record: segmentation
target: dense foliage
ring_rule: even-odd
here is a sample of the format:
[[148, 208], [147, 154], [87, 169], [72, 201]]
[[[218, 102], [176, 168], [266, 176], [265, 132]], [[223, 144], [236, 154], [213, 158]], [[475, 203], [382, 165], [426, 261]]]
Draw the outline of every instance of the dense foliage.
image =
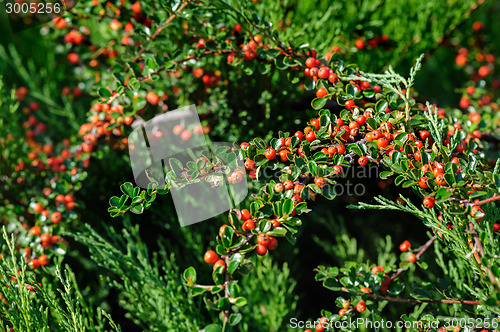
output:
[[[500, 9], [497, 1], [406, 1], [338, 1], [332, 2], [268, 1], [128, 2], [81, 1], [63, 15], [47, 23], [3, 36], [0, 48], [0, 218], [3, 225], [0, 296], [2, 329], [17, 331], [137, 331], [204, 331], [373, 330], [374, 326], [337, 325], [363, 317], [372, 322], [404, 320], [412, 330], [496, 329], [500, 323], [499, 208], [500, 191], [499, 132], [498, 22], [493, 19]], [[202, 124], [193, 128], [174, 127], [174, 134], [185, 141], [203, 133], [213, 141], [235, 143], [186, 164], [171, 157], [165, 185], [151, 177], [147, 189], [135, 186], [130, 165], [128, 135], [140, 124], [177, 108], [195, 104]], [[202, 223], [180, 228], [169, 190], [198, 183], [235, 185], [247, 179], [250, 192], [246, 200], [230, 211]], [[3, 29], [16, 28], [3, 12]], [[208, 202], [198, 202], [200, 211], [206, 211]], [[397, 329], [386, 325], [379, 330]]]

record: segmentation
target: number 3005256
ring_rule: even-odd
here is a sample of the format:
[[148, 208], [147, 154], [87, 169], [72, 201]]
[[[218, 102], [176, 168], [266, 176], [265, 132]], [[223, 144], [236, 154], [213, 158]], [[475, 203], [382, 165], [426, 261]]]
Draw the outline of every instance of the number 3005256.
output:
[[29, 14], [27, 13], [36, 14], [49, 14], [53, 13], [57, 14], [62, 13], [63, 9], [60, 3], [21, 3], [23, 4], [17, 3], [6, 3], [6, 11], [9, 15], [10, 13], [23, 14]]

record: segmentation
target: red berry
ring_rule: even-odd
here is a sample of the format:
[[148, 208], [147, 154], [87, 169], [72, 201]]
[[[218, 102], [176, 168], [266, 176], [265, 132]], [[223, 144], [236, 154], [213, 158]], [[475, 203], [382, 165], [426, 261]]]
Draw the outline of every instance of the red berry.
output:
[[130, 125], [133, 121], [134, 120], [133, 117], [124, 117], [124, 119], [123, 119], [125, 124], [128, 125]]
[[41, 255], [38, 259], [39, 263], [44, 266], [49, 264], [49, 260], [47, 255]]
[[31, 263], [31, 267], [34, 269], [38, 269], [40, 266], [41, 265], [38, 259], [34, 258], [36, 259], [32, 259], [30, 263]]
[[283, 182], [283, 183], [285, 190], [289, 190], [293, 189], [294, 186], [292, 181], [291, 180], [287, 180]]
[[360, 290], [361, 292], [366, 294], [370, 294], [370, 289], [366, 287], [362, 287]]
[[366, 166], [368, 161], [367, 157], [365, 156], [361, 156], [360, 158], [359, 156], [358, 163], [361, 166]]
[[279, 154], [281, 161], [285, 162], [288, 161], [288, 154], [291, 152], [287, 149], [284, 149], [280, 151]]
[[499, 231], [500, 231], [500, 224], [497, 224], [497, 223], [493, 225], [493, 230], [495, 233]]
[[40, 235], [41, 242], [44, 243], [50, 243], [51, 241], [51, 235], [47, 233], [44, 233]]
[[360, 313], [365, 311], [366, 309], [366, 303], [363, 301], [361, 301], [357, 303], [355, 307], [358, 312], [360, 312]]
[[207, 263], [212, 264], [218, 261], [219, 260], [218, 256], [215, 251], [211, 250], [210, 250], [206, 252], [204, 256], [204, 261]]
[[427, 183], [428, 177], [424, 176], [420, 178], [418, 183], [420, 187], [424, 189], [428, 188], [428, 184]]
[[356, 40], [355, 44], [358, 49], [363, 49], [365, 46], [365, 44], [363, 40], [359, 39], [357, 40]]
[[[479, 206], [475, 205], [474, 207], [473, 205], [470, 215], [478, 221], [482, 221], [484, 218], [484, 212]], [[479, 212], [480, 212], [480, 217], [479, 215], [475, 215]]]
[[173, 128], [173, 134], [176, 135], [176, 136], [181, 134], [184, 129], [181, 125], [175, 125]]
[[316, 92], [316, 96], [317, 98], [321, 98], [325, 97], [328, 93], [326, 89], [322, 87], [323, 88], [319, 88]]
[[251, 219], [251, 215], [249, 210], [247, 209], [242, 209], [241, 212], [241, 220], [245, 221], [249, 219]]
[[413, 254], [409, 254], [408, 257], [408, 262], [413, 263], [415, 263], [417, 261], [417, 257], [416, 255], [412, 253]]
[[294, 204], [295, 205], [296, 205], [302, 201], [302, 197], [301, 199], [300, 195], [296, 194], [292, 196], [292, 200]]
[[336, 174], [337, 175], [342, 174], [342, 166], [338, 165], [335, 165], [334, 168], [334, 174]]
[[240, 145], [240, 148], [243, 150], [247, 150], [250, 146], [250, 144], [246, 142], [242, 142]]
[[489, 68], [486, 66], [481, 66], [478, 70], [478, 75], [482, 78], [486, 77], [487, 75], [488, 77], [489, 72]]
[[40, 235], [40, 228], [39, 226], [35, 226], [31, 228], [30, 231], [30, 235]]
[[276, 228], [281, 226], [281, 223], [276, 219], [272, 219], [271, 222], [273, 227]]
[[387, 147], [389, 142], [388, 141], [385, 137], [384, 137], [377, 139], [377, 146], [380, 150], [386, 147]]
[[39, 203], [36, 203], [33, 209], [35, 213], [41, 213], [44, 209], [43, 205]]
[[309, 142], [311, 142], [315, 140], [316, 138], [314, 131], [309, 131], [306, 135], [306, 140]]
[[254, 229], [255, 229], [255, 224], [253, 220], [248, 220], [244, 222], [242, 226], [243, 231], [248, 232], [249, 232]]
[[276, 153], [275, 149], [274, 149], [270, 147], [268, 147], [265, 152], [265, 157], [270, 160], [272, 160], [276, 158]]
[[269, 243], [270, 238], [269, 237], [266, 233], [260, 233], [257, 237], [257, 243], [263, 246], [267, 247]]
[[301, 141], [303, 137], [303, 133], [299, 131], [298, 131], [293, 135], [299, 139], [299, 143]]
[[79, 55], [75, 53], [70, 53], [67, 55], [67, 59], [73, 64], [77, 64], [79, 60]]
[[316, 59], [312, 57], [310, 57], [306, 59], [305, 63], [307, 67], [312, 68], [316, 66]]
[[326, 67], [321, 67], [318, 72], [318, 77], [322, 79], [325, 79], [329, 77], [330, 73], [329, 74], [329, 69]]
[[426, 130], [422, 130], [421, 132], [420, 130], [420, 135], [421, 139], [425, 141], [425, 139], [426, 139], [430, 136], [430, 132]]
[[181, 139], [184, 141], [186, 141], [190, 139], [191, 135], [192, 135], [190, 131], [186, 129], [187, 130], [182, 131], [181, 135]]
[[258, 244], [256, 249], [256, 253], [260, 256], [263, 256], [267, 254], [268, 250], [269, 249], [265, 246], [260, 244]]
[[157, 105], [159, 101], [159, 99], [158, 95], [153, 92], [148, 92], [146, 96], [146, 101], [153, 105]]
[[410, 242], [406, 240], [402, 243], [401, 242], [399, 249], [403, 252], [404, 252], [408, 251], [411, 246]]
[[447, 183], [445, 179], [444, 174], [440, 173], [435, 176], [435, 180], [436, 184], [440, 186], [444, 186], [448, 184]]
[[58, 223], [62, 220], [62, 216], [60, 212], [55, 212], [53, 213], [52, 213], [51, 217], [51, 221], [54, 223]]
[[420, 150], [417, 150], [414, 154], [414, 156], [415, 160], [420, 161], [421, 161], [421, 154]]
[[255, 168], [255, 162], [253, 160], [249, 159], [245, 161], [244, 165], [247, 170], [251, 170]]
[[319, 130], [321, 125], [320, 122], [320, 120], [318, 119], [314, 119], [312, 120], [311, 121], [311, 125], [315, 127], [317, 131], [318, 130]]
[[224, 260], [220, 259], [219, 259], [214, 263], [213, 268], [213, 270], [215, 270], [219, 267], [222, 266], [224, 267], [223, 272], [225, 271], [225, 264]]
[[351, 108], [355, 106], [355, 104], [354, 100], [350, 100], [352, 99], [348, 100], [345, 103], [345, 107], [350, 110], [351, 110]]
[[432, 197], [426, 197], [425, 199], [424, 197], [423, 204], [424, 206], [429, 209], [433, 208], [435, 204], [435, 199]]
[[277, 248], [278, 242], [278, 240], [276, 238], [272, 237], [270, 237], [268, 245], [269, 250], [273, 250]]
[[364, 115], [360, 115], [356, 118], [356, 122], [361, 126], [363, 126], [364, 125], [366, 121], [366, 117]]
[[319, 177], [315, 179], [315, 183], [318, 187], [322, 188], [326, 186], [327, 184], [326, 180], [322, 177]]

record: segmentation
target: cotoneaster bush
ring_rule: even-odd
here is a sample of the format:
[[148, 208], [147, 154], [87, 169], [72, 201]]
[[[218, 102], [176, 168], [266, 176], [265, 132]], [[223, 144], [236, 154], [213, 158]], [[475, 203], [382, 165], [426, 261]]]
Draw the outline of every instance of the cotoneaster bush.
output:
[[[429, 229], [429, 240], [420, 244], [403, 242], [399, 248], [390, 249], [384, 265], [361, 259], [336, 267], [318, 266], [316, 279], [332, 292], [332, 305], [321, 312], [321, 320], [311, 329], [322, 332], [326, 322], [361, 316], [384, 319], [385, 311], [408, 320], [430, 321], [435, 317], [472, 317], [498, 321], [498, 228], [496, 201], [498, 197], [498, 122], [496, 58], [482, 39], [480, 24], [469, 22], [458, 42], [450, 44], [456, 53], [455, 63], [469, 79], [454, 86], [464, 93], [457, 109], [428, 103], [412, 89], [422, 57], [405, 78], [392, 70], [374, 75], [368, 71], [413, 62], [421, 52], [432, 52], [477, 7], [472, 1], [452, 10], [437, 1], [409, 30], [390, 30], [422, 9], [416, 2], [393, 16], [397, 3], [377, 8], [377, 0], [358, 8], [348, 2], [311, 8], [304, 4], [288, 3], [273, 12], [269, 3], [181, 2], [167, 3], [82, 1], [72, 12], [40, 28], [44, 42], [33, 40], [40, 50], [49, 51], [51, 61], [38, 73], [31, 64], [23, 62], [13, 44], [1, 49], [7, 82], [25, 81], [13, 94], [3, 88], [1, 127], [2, 165], [1, 218], [15, 242], [2, 254], [13, 262], [24, 262], [1, 271], [5, 279], [17, 283], [18, 294], [4, 287], [3, 324], [16, 330], [37, 330], [48, 326], [65, 330], [105, 330], [105, 324], [94, 304], [85, 305], [80, 292], [71, 290], [68, 277], [61, 277], [60, 260], [83, 262], [87, 275], [93, 275], [96, 264], [102, 277], [91, 285], [102, 293], [87, 295], [110, 311], [108, 285], [113, 286], [129, 322], [146, 330], [230, 330], [253, 330], [263, 325], [272, 330], [284, 329], [300, 304], [290, 290], [295, 284], [292, 273], [271, 263], [267, 256], [281, 255], [279, 247], [295, 244], [307, 212], [312, 215], [310, 200], [336, 199], [335, 187], [350, 166], [379, 167], [383, 182], [402, 189], [404, 195], [396, 199], [380, 197], [351, 207], [361, 209], [387, 209], [412, 213]], [[148, 190], [140, 190], [127, 181], [127, 135], [135, 122], [195, 102], [202, 118], [202, 128], [176, 128], [183, 141], [201, 133], [236, 142], [234, 148], [217, 151], [221, 160], [241, 159], [246, 169], [225, 169], [227, 181], [236, 184], [248, 173], [253, 193], [241, 208], [230, 211], [220, 228], [210, 223], [179, 230], [172, 205], [159, 206], [154, 201], [170, 191], [152, 182]], [[126, 220], [120, 232], [96, 223], [105, 213], [92, 211], [94, 204], [112, 195], [121, 181], [121, 197], [111, 197], [109, 211], [114, 218], [131, 211], [157, 223], [170, 233], [148, 242], [156, 254], [151, 255], [137, 230]], [[63, 285], [65, 302], [53, 302], [53, 294], [40, 297], [35, 280], [40, 280], [40, 287], [51, 289]], [[439, 11], [440, 17], [432, 27], [432, 37], [426, 34], [428, 20]], [[50, 312], [29, 320], [35, 306]], [[44, 88], [51, 72], [59, 85]], [[78, 248], [79, 242], [90, 250], [90, 261]], [[324, 24], [341, 31], [331, 38]], [[213, 181], [198, 175], [188, 181]], [[16, 303], [34, 303], [17, 310]], [[93, 100], [86, 116], [81, 110]], [[178, 176], [179, 185], [185, 185], [186, 177]], [[67, 75], [55, 74], [60, 66]], [[267, 178], [264, 168], [275, 171]], [[404, 313], [396, 306], [404, 303]], [[393, 25], [379, 23], [390, 19]], [[412, 38], [423, 36], [418, 44]], [[99, 314], [99, 324], [92, 323]]]

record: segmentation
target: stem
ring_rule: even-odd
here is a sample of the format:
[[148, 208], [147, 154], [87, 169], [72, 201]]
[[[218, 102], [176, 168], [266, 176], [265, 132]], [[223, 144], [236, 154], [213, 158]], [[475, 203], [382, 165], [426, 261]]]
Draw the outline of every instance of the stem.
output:
[[[425, 243], [420, 249], [416, 255], [417, 259], [418, 261], [422, 255], [427, 251], [434, 242], [436, 240], [436, 236], [435, 235]], [[390, 277], [391, 281], [395, 280], [398, 276], [402, 274], [405, 270], [401, 268], [399, 268], [393, 276]]]
[[452, 196], [450, 199], [466, 206], [478, 206], [482, 205], [495, 201], [500, 200], [500, 195], [495, 195], [490, 198], [486, 199], [476, 202], [471, 202], [467, 200], [461, 200]]
[[[172, 14], [169, 17], [163, 24], [159, 26], [150, 39], [150, 42], [154, 40], [166, 27], [169, 24], [173, 21], [184, 8], [188, 5], [189, 1], [186, 1]], [[140, 50], [136, 56], [137, 60], [143, 52], [144, 53], [146, 50], [143, 46]]]
[[[183, 59], [177, 61], [173, 61], [171, 62], [175, 65], [179, 65], [190, 60], [195, 59], [199, 59], [208, 55], [213, 55], [217, 53], [225, 54], [235, 52], [232, 50], [221, 50], [216, 52], [212, 51], [206, 51], [202, 54], [198, 56], [195, 55], [189, 56]], [[108, 99], [107, 103], [110, 104], [120, 96], [124, 93], [125, 90], [129, 88], [129, 85], [123, 87], [125, 88], [120, 93], [116, 93], [111, 97]], [[152, 75], [156, 75], [166, 70], [166, 67], [163, 67], [150, 74]], [[137, 79], [137, 81], [140, 82], [144, 81], [150, 77], [147, 75], [145, 75]]]
[[[229, 273], [227, 271], [227, 267], [229, 263], [229, 257], [230, 256], [226, 257], [226, 270], [225, 275], [224, 292], [224, 296], [229, 299], [229, 294], [228, 285], [231, 279], [231, 277]], [[229, 321], [230, 310], [229, 309], [225, 311], [224, 312], [224, 326], [226, 326], [226, 325]]]
[[[481, 257], [485, 257], [485, 252], [478, 234], [474, 227], [473, 223], [470, 220], [469, 225], [470, 231], [475, 242], [475, 245], [477, 249], [481, 256]], [[490, 281], [494, 286], [497, 290], [499, 286], [499, 282], [494, 275], [488, 265], [484, 267], [485, 269], [487, 274]], [[488, 263], [491, 264], [491, 261]]]
[[243, 246], [252, 240], [255, 235], [256, 234], [250, 233], [251, 234], [247, 235], [245, 241], [230, 251], [232, 252], [229, 253], [229, 257], [234, 253], [236, 252]]
[[[460, 304], [477, 305], [481, 305], [481, 302], [477, 301], [448, 299], [437, 300], [433, 299], [427, 300], [412, 299], [398, 298], [382, 296], [377, 294], [368, 294], [369, 297], [376, 299], [389, 301], [393, 302], [410, 303], [421, 303], [442, 304], [440, 303], [447, 304]], [[343, 287], [341, 289], [342, 292], [351, 293], [347, 288]], [[364, 293], [355, 293], [358, 295], [364, 295]]]

